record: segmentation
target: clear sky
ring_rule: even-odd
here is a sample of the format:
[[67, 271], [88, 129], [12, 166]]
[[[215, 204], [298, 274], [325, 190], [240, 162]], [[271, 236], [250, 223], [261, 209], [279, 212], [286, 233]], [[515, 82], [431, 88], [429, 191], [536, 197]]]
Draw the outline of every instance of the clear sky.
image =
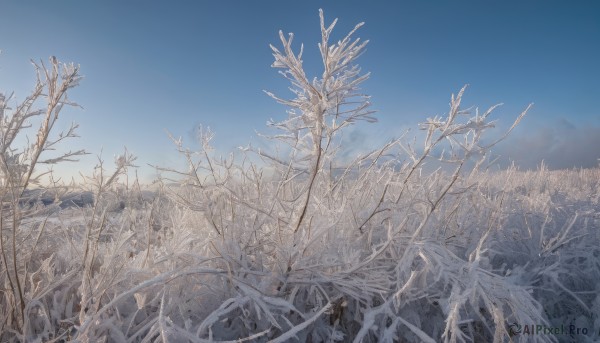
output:
[[[64, 149], [84, 148], [95, 155], [101, 152], [108, 161], [126, 147], [138, 157], [138, 165], [180, 166], [180, 162], [166, 130], [193, 146], [193, 128], [202, 123], [216, 131], [215, 146], [225, 153], [249, 142], [260, 145], [254, 130], [263, 130], [267, 118], [284, 119], [286, 110], [263, 93], [265, 89], [287, 97], [286, 82], [271, 68], [272, 58], [269, 43], [279, 46], [278, 31], [295, 32], [295, 42], [305, 44], [304, 59], [311, 75], [318, 75], [318, 9], [323, 7], [327, 21], [340, 18], [333, 37], [340, 38], [359, 21], [367, 22], [356, 36], [370, 40], [366, 53], [358, 60], [363, 70], [373, 74], [363, 86], [364, 92], [372, 96], [373, 108], [378, 111], [379, 124], [358, 124], [347, 137], [350, 145], [358, 150], [397, 136], [427, 117], [446, 113], [450, 95], [466, 84], [470, 84], [463, 104], [486, 108], [499, 102], [505, 103], [494, 116], [504, 128], [532, 101], [535, 105], [516, 133], [495, 151], [525, 167], [535, 167], [543, 158], [551, 168], [588, 167], [597, 165], [600, 154], [600, 37], [600, 2], [591, 1], [257, 1], [9, 1], [0, 2], [0, 90], [5, 93], [15, 91], [17, 99], [23, 99], [34, 83], [34, 73], [29, 60], [57, 56], [60, 61], [79, 63], [85, 79], [69, 96], [85, 109], [69, 109], [64, 112], [63, 128], [73, 121], [79, 122], [81, 138], [70, 142]], [[90, 172], [96, 157], [91, 156], [60, 170], [64, 173]], [[147, 167], [140, 172], [151, 179], [152, 171]]]

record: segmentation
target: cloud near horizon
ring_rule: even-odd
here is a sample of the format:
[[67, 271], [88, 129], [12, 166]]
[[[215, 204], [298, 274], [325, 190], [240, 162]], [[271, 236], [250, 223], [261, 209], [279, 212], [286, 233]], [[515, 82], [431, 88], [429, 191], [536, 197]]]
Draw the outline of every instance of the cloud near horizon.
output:
[[498, 162], [501, 168], [507, 167], [514, 161], [515, 165], [522, 169], [535, 169], [543, 162], [550, 169], [592, 168], [599, 166], [600, 158], [600, 126], [577, 126], [564, 117], [551, 124], [543, 126], [525, 133], [513, 134], [491, 151], [495, 156], [500, 155]]
[[[537, 169], [543, 162], [549, 170], [580, 168], [592, 168], [600, 166], [600, 125], [577, 126], [565, 118], [560, 118], [555, 121], [536, 127], [511, 133], [507, 138], [491, 149], [491, 159], [498, 158], [492, 165], [504, 170], [513, 164], [523, 170]], [[367, 147], [375, 148], [383, 141], [381, 136], [373, 136], [372, 132], [359, 128], [353, 128], [342, 138], [342, 149], [339, 156], [342, 160], [347, 162], [360, 153], [364, 153], [371, 149]], [[415, 135], [418, 148], [422, 142], [423, 133], [419, 130], [415, 130], [405, 138], [412, 140]]]

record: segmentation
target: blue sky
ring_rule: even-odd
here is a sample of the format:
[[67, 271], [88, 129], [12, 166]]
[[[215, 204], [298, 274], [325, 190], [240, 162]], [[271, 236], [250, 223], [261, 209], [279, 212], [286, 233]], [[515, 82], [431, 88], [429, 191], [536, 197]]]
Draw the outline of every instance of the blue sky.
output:
[[[60, 61], [79, 63], [85, 79], [69, 96], [85, 108], [64, 110], [63, 128], [74, 121], [80, 124], [80, 139], [71, 141], [64, 149], [84, 148], [94, 155], [58, 169], [62, 174], [90, 173], [101, 150], [108, 161], [126, 147], [138, 157], [137, 165], [179, 166], [181, 162], [167, 136], [166, 130], [193, 146], [193, 128], [202, 123], [216, 131], [215, 146], [225, 153], [250, 142], [260, 144], [254, 131], [264, 129], [267, 118], [285, 118], [285, 109], [263, 93], [263, 89], [287, 96], [286, 83], [271, 66], [272, 58], [269, 43], [279, 46], [278, 30], [296, 33], [295, 42], [305, 44], [305, 62], [310, 75], [318, 75], [318, 9], [323, 7], [327, 21], [339, 18], [333, 38], [340, 38], [358, 22], [367, 23], [356, 35], [371, 42], [359, 62], [363, 70], [373, 73], [362, 89], [370, 95], [380, 123], [362, 123], [352, 128], [347, 140], [358, 150], [397, 136], [427, 117], [446, 113], [450, 94], [470, 83], [464, 103], [485, 108], [500, 102], [505, 104], [495, 113], [500, 125], [506, 127], [530, 102], [536, 103], [526, 120], [496, 152], [526, 168], [535, 167], [543, 158], [551, 168], [588, 167], [596, 165], [600, 152], [600, 112], [597, 105], [600, 89], [600, 3], [594, 1], [282, 1], [26, 1], [3, 1], [0, 7], [0, 92], [15, 91], [17, 99], [23, 99], [34, 83], [34, 73], [29, 61], [56, 55]], [[144, 167], [139, 172], [150, 180], [152, 169]]]

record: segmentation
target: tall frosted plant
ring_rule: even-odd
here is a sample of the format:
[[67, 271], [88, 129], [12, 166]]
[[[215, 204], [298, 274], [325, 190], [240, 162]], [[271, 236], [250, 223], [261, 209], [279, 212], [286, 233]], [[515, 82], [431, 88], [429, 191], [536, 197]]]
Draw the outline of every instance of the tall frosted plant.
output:
[[280, 98], [272, 93], [266, 92], [280, 103], [290, 108], [288, 120], [278, 122], [270, 122], [269, 125], [286, 132], [277, 138], [289, 144], [294, 150], [294, 159], [289, 166], [296, 168], [297, 161], [307, 161], [308, 183], [303, 192], [303, 201], [296, 219], [292, 221], [293, 231], [297, 232], [305, 219], [315, 180], [325, 160], [332, 158], [330, 149], [337, 132], [358, 120], [375, 121], [369, 108], [369, 97], [359, 92], [359, 85], [369, 77], [368, 73], [362, 75], [359, 67], [353, 63], [363, 53], [368, 41], [361, 42], [359, 38], [353, 39], [352, 35], [365, 23], [360, 23], [341, 40], [330, 45], [330, 36], [338, 19], [326, 28], [322, 9], [319, 13], [322, 40], [318, 45], [322, 60], [323, 70], [321, 78], [308, 79], [303, 68], [303, 45], [297, 55], [292, 49], [293, 33], [286, 38], [282, 31], [278, 32], [283, 46], [282, 51], [271, 45], [275, 60], [271, 67], [282, 69], [281, 74], [291, 82], [295, 97], [291, 99]]
[[[40, 171], [40, 167], [74, 160], [78, 156], [84, 154], [83, 150], [66, 152], [52, 157], [47, 155], [63, 141], [76, 136], [77, 125], [73, 124], [68, 130], [53, 136], [54, 127], [64, 106], [77, 106], [67, 97], [69, 89], [78, 85], [81, 78], [78, 66], [71, 64], [60, 64], [55, 57], [51, 57], [48, 67], [42, 62], [33, 64], [36, 71], [37, 81], [32, 93], [20, 102], [15, 102], [12, 94], [8, 96], [0, 93], [0, 249], [2, 264], [0, 271], [0, 284], [5, 290], [0, 297], [0, 307], [7, 310], [7, 317], [4, 322], [20, 331], [26, 320], [26, 308], [43, 289], [31, 283], [32, 267], [39, 267], [38, 261], [31, 262], [33, 255], [44, 232], [46, 221], [42, 220], [36, 225], [24, 224], [26, 220], [40, 221], [38, 208], [25, 205], [35, 203], [42, 192], [35, 193], [29, 190], [34, 186], [40, 186], [44, 175], [48, 176], [50, 172]], [[36, 137], [30, 138], [25, 135], [33, 128]], [[45, 184], [41, 191], [47, 190], [52, 187]], [[19, 144], [25, 140], [27, 144]]]

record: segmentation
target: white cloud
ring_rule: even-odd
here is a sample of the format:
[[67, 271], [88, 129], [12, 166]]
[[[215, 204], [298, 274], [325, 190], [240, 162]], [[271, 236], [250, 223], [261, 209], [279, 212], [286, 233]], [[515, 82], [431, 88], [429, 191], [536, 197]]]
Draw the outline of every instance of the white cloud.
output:
[[516, 165], [524, 169], [535, 169], [543, 160], [548, 169], [561, 169], [577, 167], [589, 168], [597, 166], [600, 158], [600, 126], [576, 126], [567, 119], [561, 118], [553, 124], [511, 136], [494, 150], [493, 154], [502, 156], [499, 160], [501, 166], [506, 166], [514, 160]]

